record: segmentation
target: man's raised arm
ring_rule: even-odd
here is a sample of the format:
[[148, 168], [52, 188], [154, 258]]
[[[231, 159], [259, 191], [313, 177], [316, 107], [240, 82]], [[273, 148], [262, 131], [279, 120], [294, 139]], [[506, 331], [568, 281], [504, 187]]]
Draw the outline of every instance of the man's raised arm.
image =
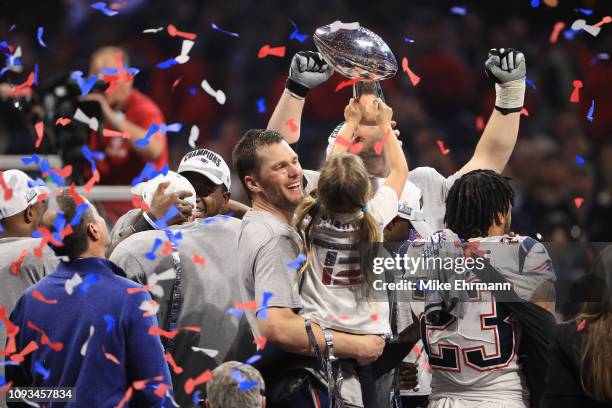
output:
[[495, 108], [478, 143], [473, 156], [458, 172], [461, 175], [476, 169], [488, 169], [501, 173], [505, 167], [515, 146], [518, 134], [520, 118], [520, 112], [523, 106], [525, 89], [526, 65], [524, 56], [521, 52], [511, 49], [492, 49], [485, 64], [486, 74], [495, 81], [496, 93]]
[[300, 138], [301, 119], [306, 96], [309, 90], [323, 83], [329, 79], [333, 73], [333, 68], [327, 64], [320, 53], [311, 51], [299, 51], [292, 59], [288, 76], [284, 90], [267, 125], [267, 129], [279, 132], [286, 141], [290, 144], [296, 143]]

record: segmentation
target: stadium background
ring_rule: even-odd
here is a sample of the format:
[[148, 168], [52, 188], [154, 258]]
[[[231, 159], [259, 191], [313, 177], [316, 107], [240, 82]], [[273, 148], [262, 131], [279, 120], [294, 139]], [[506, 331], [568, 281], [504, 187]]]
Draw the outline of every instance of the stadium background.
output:
[[[548, 40], [555, 23], [562, 20], [568, 28], [579, 17], [593, 24], [609, 13], [606, 1], [560, 1], [555, 8], [536, 0], [496, 1], [294, 1], [142, 1], [114, 1], [120, 13], [112, 18], [90, 8], [90, 2], [75, 0], [29, 1], [0, 1], [0, 39], [22, 47], [24, 69], [21, 74], [5, 73], [0, 82], [22, 83], [38, 62], [41, 83], [74, 70], [87, 71], [91, 53], [101, 45], [120, 45], [130, 54], [130, 64], [140, 69], [134, 85], [159, 103], [168, 123], [182, 122], [182, 133], [168, 135], [171, 169], [189, 148], [187, 142], [191, 125], [196, 124], [201, 131], [197, 146], [213, 149], [231, 163], [231, 150], [245, 129], [265, 126], [283, 88], [291, 56], [301, 49], [314, 49], [312, 34], [317, 27], [338, 20], [346, 22], [357, 21], [380, 35], [388, 43], [399, 61], [408, 56], [411, 68], [422, 80], [415, 88], [401, 69], [396, 77], [383, 83], [386, 100], [393, 108], [410, 167], [432, 166], [445, 176], [453, 173], [470, 157], [494, 104], [494, 88], [484, 74], [483, 65], [489, 48], [510, 46], [525, 52], [527, 63], [526, 115], [522, 117], [518, 142], [505, 173], [513, 178], [517, 195], [513, 216], [513, 230], [549, 241], [610, 241], [611, 235], [606, 227], [612, 225], [612, 88], [610, 61], [602, 54], [612, 49], [610, 26], [606, 24], [596, 38], [585, 32], [562, 34], [554, 45]], [[320, 164], [330, 131], [342, 120], [342, 111], [351, 94], [350, 87], [334, 93], [335, 86], [344, 79], [337, 74], [309, 95], [302, 122], [301, 139], [297, 147], [304, 168], [316, 168]], [[17, 114], [11, 104], [3, 103], [0, 109], [0, 155], [31, 155], [36, 134], [32, 125], [22, 113]], [[155, 34], [142, 34], [144, 29], [170, 25], [198, 35], [189, 63], [161, 70], [155, 65], [179, 54], [182, 39], [169, 37], [165, 31]], [[285, 57], [257, 58], [257, 52], [265, 44], [288, 47]], [[204, 79], [228, 95], [223, 107], [201, 89], [200, 83]], [[573, 80], [583, 80], [579, 103], [570, 103]], [[293, 30], [291, 19], [308, 38], [304, 43], [289, 38]], [[36, 29], [44, 26], [47, 49], [37, 44]], [[240, 184], [234, 181], [233, 197], [246, 200]], [[241, 35], [237, 38], [212, 29], [211, 23]], [[435, 140], [443, 140], [450, 153], [443, 156]], [[593, 100], [595, 105], [592, 123], [585, 118]], [[593, 9], [593, 16], [583, 16], [576, 8]], [[450, 12], [453, 6], [465, 7], [465, 15]], [[265, 99], [265, 112], [260, 112], [259, 99]], [[575, 198], [585, 199], [578, 209]]]

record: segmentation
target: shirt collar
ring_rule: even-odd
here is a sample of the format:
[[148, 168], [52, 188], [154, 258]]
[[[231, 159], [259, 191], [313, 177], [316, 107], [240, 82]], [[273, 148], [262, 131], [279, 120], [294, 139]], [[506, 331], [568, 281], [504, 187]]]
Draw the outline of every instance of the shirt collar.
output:
[[61, 277], [71, 278], [75, 273], [79, 273], [79, 275], [84, 275], [91, 272], [113, 274], [123, 277], [127, 277], [123, 269], [106, 259], [97, 257], [89, 257], [87, 258], [80, 258], [66, 262], [62, 261], [58, 266], [54, 274]]

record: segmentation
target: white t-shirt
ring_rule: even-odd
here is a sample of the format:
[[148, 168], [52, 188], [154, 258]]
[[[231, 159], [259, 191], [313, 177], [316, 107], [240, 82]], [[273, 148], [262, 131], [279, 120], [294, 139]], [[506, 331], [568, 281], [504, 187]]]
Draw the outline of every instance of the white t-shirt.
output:
[[[301, 285], [302, 315], [311, 319], [324, 327], [356, 334], [390, 334], [389, 317], [389, 306], [387, 301], [376, 301], [366, 296], [364, 290], [366, 282], [363, 278], [360, 266], [359, 248], [357, 244], [362, 212], [348, 214], [316, 215], [311, 232], [312, 246], [312, 264], [307, 268]], [[386, 186], [382, 186], [368, 203], [368, 210], [378, 221], [382, 229], [397, 215], [398, 197], [394, 190]]]

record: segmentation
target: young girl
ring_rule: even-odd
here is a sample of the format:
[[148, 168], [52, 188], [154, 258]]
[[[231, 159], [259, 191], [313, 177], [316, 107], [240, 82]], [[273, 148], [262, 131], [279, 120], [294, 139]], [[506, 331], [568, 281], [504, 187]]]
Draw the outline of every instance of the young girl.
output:
[[[378, 141], [361, 137], [359, 123], [362, 117], [362, 111], [357, 101], [352, 98], [345, 110], [346, 125], [340, 133], [331, 155], [322, 167], [316, 192], [317, 198], [307, 197], [297, 210], [296, 226], [303, 236], [308, 259], [302, 269], [300, 291], [303, 307], [301, 314], [323, 328], [328, 328], [355, 334], [377, 334], [385, 336], [390, 333], [388, 303], [384, 298], [377, 301], [372, 298], [373, 280], [380, 279], [372, 272], [372, 263], [376, 253], [376, 243], [382, 241], [382, 230], [397, 214], [398, 202], [408, 175], [408, 167], [401, 147], [390, 125], [392, 110], [379, 99], [373, 101], [372, 110], [379, 128]], [[385, 149], [392, 170], [382, 186], [372, 197], [372, 187], [369, 176], [361, 158], [346, 151], [360, 148], [372, 150], [373, 154], [381, 154], [381, 148]], [[350, 406], [363, 406], [356, 377], [354, 363], [342, 361], [344, 380], [342, 388], [342, 399]]]

